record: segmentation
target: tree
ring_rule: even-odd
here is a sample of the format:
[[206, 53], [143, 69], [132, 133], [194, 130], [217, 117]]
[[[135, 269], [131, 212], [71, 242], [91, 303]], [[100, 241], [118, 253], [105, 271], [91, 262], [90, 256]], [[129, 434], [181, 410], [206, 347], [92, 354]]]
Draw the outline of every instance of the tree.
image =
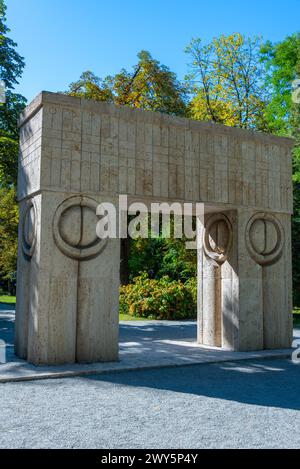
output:
[[6, 104], [0, 104], [0, 128], [3, 134], [4, 133], [9, 137], [13, 139], [18, 140], [19, 136], [18, 123], [19, 115], [23, 110], [26, 104], [26, 99], [22, 95], [15, 93], [8, 89], [7, 88], [6, 95]]
[[9, 90], [6, 93], [6, 104], [0, 104], [0, 186], [9, 186], [13, 183], [16, 187], [17, 182], [18, 160], [19, 137], [18, 120], [20, 114], [25, 107], [26, 101], [24, 97]]
[[6, 7], [4, 0], [0, 0], [0, 79], [4, 81], [6, 88], [6, 103], [0, 104], [0, 186], [9, 186], [12, 184], [16, 184], [17, 172], [18, 144], [18, 116], [23, 109], [26, 102], [25, 98], [20, 95], [13, 92], [14, 86], [17, 84], [25, 65], [24, 60], [15, 49], [17, 45], [8, 35], [10, 31], [6, 24]]
[[18, 207], [16, 203], [16, 190], [13, 186], [9, 188], [0, 188], [0, 270], [2, 278], [9, 279], [16, 270], [17, 247], [18, 233]]
[[113, 102], [114, 100], [113, 92], [110, 88], [108, 80], [103, 80], [98, 77], [91, 71], [83, 72], [78, 81], [70, 84], [68, 92], [69, 95], [74, 96], [90, 99], [97, 101]]
[[18, 94], [13, 93], [14, 88], [22, 74], [25, 65], [24, 58], [20, 56], [16, 50], [17, 45], [8, 35], [10, 31], [6, 24], [6, 7], [4, 0], [0, 0], [0, 79], [4, 81], [6, 88], [6, 103], [1, 105], [0, 106], [0, 127], [1, 131], [6, 133], [7, 137], [18, 139], [18, 127], [17, 125], [18, 117], [25, 105], [26, 101], [24, 97]]
[[18, 156], [18, 141], [8, 136], [0, 130], [0, 187], [9, 187], [12, 185], [16, 186], [17, 178], [18, 166], [17, 162]]
[[6, 103], [0, 104], [0, 275], [5, 278], [9, 278], [16, 269], [17, 249], [17, 239], [18, 211], [16, 199], [16, 191], [18, 156], [18, 127], [17, 123], [18, 117], [25, 105], [26, 101], [24, 97], [13, 92], [14, 88], [21, 76], [24, 66], [24, 59], [20, 56], [16, 50], [16, 44], [8, 35], [10, 31], [6, 24], [6, 6], [3, 0], [0, 0], [0, 79], [4, 81], [6, 88]]
[[297, 65], [299, 68], [300, 58], [300, 32], [288, 37], [281, 42], [273, 44], [268, 40], [261, 48], [261, 59], [266, 68], [267, 73], [265, 77], [265, 87], [268, 88], [269, 96], [269, 101], [265, 111], [266, 119], [268, 127], [268, 131], [280, 135], [292, 135], [294, 125], [291, 119], [293, 110], [292, 93], [292, 85], [293, 81], [297, 76]]
[[204, 89], [200, 90], [195, 90], [196, 94], [191, 101], [189, 106], [190, 116], [194, 119], [202, 121], [211, 121], [229, 126], [238, 126], [238, 121], [236, 118], [233, 106], [231, 104], [221, 100], [216, 97], [212, 97], [206, 96], [206, 93]]
[[186, 78], [189, 84], [192, 98], [189, 108], [191, 117], [243, 128], [253, 128], [261, 130], [264, 126], [263, 111], [266, 99], [266, 94], [263, 86], [264, 68], [261, 63], [260, 58], [261, 38], [247, 38], [239, 33], [227, 36], [223, 35], [214, 39], [208, 44], [203, 44], [202, 39], [193, 39], [187, 47], [185, 52], [191, 57], [190, 72]]
[[102, 101], [112, 102], [118, 105], [123, 105], [153, 111], [157, 111], [174, 115], [185, 115], [186, 111], [186, 91], [185, 86], [178, 81], [175, 74], [166, 67], [151, 57], [150, 53], [146, 51], [142, 51], [137, 54], [138, 62], [130, 72], [124, 69], [114, 76], [107, 76], [103, 80], [90, 71], [84, 72], [78, 81], [71, 84], [67, 93], [73, 96], [77, 96]]
[[[187, 250], [185, 244], [187, 238], [164, 238], [161, 232], [158, 237], [150, 239], [140, 238], [132, 240], [131, 255], [129, 260], [130, 274], [132, 279], [145, 271], [150, 278], [154, 278], [158, 279], [167, 276], [173, 280], [180, 280], [185, 282], [192, 277], [196, 277], [197, 265], [197, 257], [194, 250]], [[171, 217], [170, 224], [170, 229], [172, 234], [175, 219]], [[151, 232], [149, 228], [149, 237]]]
[[149, 52], [145, 51], [138, 52], [138, 63], [133, 67], [133, 71], [128, 72], [124, 69], [112, 79], [112, 83], [116, 104], [125, 105], [152, 111], [156, 111], [173, 115], [183, 116], [186, 112], [186, 108], [185, 95], [186, 91], [184, 86], [177, 80], [175, 73], [171, 72], [168, 67], [162, 65], [156, 60], [152, 58]]
[[6, 24], [6, 12], [7, 8], [4, 2], [4, 0], [0, 0], [0, 71], [1, 79], [5, 81], [6, 87], [12, 90], [17, 83], [18, 85], [18, 80], [21, 76], [25, 65], [23, 57], [21, 57], [15, 49], [17, 45], [14, 41], [7, 36], [10, 31]]
[[287, 37], [281, 42], [273, 44], [268, 41], [262, 48], [262, 60], [266, 67], [267, 73], [265, 86], [269, 88], [270, 100], [265, 113], [269, 132], [285, 136], [293, 136], [295, 139], [295, 145], [293, 153], [293, 175], [294, 197], [294, 214], [292, 218], [292, 245], [293, 267], [293, 283], [294, 305], [300, 305], [300, 103], [292, 100], [292, 85], [295, 79], [300, 77], [300, 32]]

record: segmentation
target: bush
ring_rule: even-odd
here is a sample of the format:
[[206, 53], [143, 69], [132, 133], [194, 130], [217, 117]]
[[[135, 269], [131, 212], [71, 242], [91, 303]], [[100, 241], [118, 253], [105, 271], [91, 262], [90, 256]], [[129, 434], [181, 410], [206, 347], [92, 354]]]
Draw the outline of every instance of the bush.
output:
[[190, 278], [185, 282], [185, 287], [187, 288], [191, 295], [195, 306], [195, 311], [197, 311], [197, 276]]
[[135, 278], [132, 284], [126, 285], [120, 287], [120, 313], [140, 317], [151, 319], [163, 319], [167, 320], [184, 319], [196, 318], [196, 305], [193, 296], [191, 285], [186, 285], [180, 281], [172, 280], [169, 277], [165, 276], [160, 279], [149, 279], [148, 275], [144, 273], [140, 276]]

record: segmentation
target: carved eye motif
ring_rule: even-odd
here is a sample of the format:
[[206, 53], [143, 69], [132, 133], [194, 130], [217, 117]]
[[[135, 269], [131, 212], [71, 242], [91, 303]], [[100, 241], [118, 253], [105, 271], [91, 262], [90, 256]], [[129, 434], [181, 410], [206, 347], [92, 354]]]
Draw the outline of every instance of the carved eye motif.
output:
[[95, 228], [98, 220], [95, 211], [88, 207], [80, 205], [82, 206], [73, 206], [66, 209], [61, 218], [59, 224], [59, 231], [62, 238], [69, 246], [85, 249], [91, 246], [97, 242], [97, 237]]
[[225, 215], [221, 214], [217, 214], [211, 216], [207, 221], [205, 225], [204, 240], [204, 249], [207, 255], [219, 263], [223, 263], [226, 259], [230, 250], [232, 242], [232, 228], [230, 223], [228, 219]]
[[31, 258], [33, 254], [35, 248], [36, 240], [36, 225], [37, 213], [35, 205], [33, 201], [29, 200], [26, 207], [23, 215], [22, 224], [22, 234], [21, 243], [24, 254], [29, 258]]
[[59, 205], [55, 213], [53, 223], [53, 235], [58, 248], [66, 255], [71, 258], [79, 260], [87, 260], [97, 256], [105, 247], [107, 243], [107, 239], [101, 239], [97, 237], [96, 228], [98, 218], [96, 214], [96, 210], [98, 203], [93, 199], [89, 197], [74, 196], [67, 199]]
[[251, 257], [260, 265], [269, 265], [276, 262], [280, 257], [282, 253], [284, 241], [284, 232], [282, 226], [276, 217], [267, 213], [257, 213], [249, 221], [246, 228], [246, 246]]

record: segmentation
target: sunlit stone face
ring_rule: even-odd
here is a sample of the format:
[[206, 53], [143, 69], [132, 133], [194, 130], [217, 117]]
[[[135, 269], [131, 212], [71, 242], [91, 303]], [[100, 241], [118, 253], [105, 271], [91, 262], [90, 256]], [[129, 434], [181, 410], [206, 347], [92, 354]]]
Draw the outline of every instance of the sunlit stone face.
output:
[[269, 220], [257, 219], [253, 223], [250, 229], [250, 239], [254, 250], [259, 254], [263, 255], [267, 255], [271, 253], [276, 247], [278, 239], [278, 235], [275, 227], [273, 223]]
[[59, 228], [60, 234], [63, 240], [70, 246], [80, 248], [86, 248], [94, 244], [97, 240], [96, 229], [97, 220], [96, 213], [91, 208], [84, 206], [72, 206], [65, 211], [60, 219]]

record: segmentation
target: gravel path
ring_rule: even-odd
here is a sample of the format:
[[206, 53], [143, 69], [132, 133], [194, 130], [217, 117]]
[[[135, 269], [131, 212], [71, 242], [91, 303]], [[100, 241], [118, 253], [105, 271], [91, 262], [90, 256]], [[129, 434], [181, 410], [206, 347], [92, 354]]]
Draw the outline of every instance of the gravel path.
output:
[[134, 372], [77, 378], [1, 384], [0, 416], [0, 448], [199, 448], [296, 448], [300, 446], [300, 365], [295, 365], [286, 360], [262, 360], [253, 362], [225, 363]]

